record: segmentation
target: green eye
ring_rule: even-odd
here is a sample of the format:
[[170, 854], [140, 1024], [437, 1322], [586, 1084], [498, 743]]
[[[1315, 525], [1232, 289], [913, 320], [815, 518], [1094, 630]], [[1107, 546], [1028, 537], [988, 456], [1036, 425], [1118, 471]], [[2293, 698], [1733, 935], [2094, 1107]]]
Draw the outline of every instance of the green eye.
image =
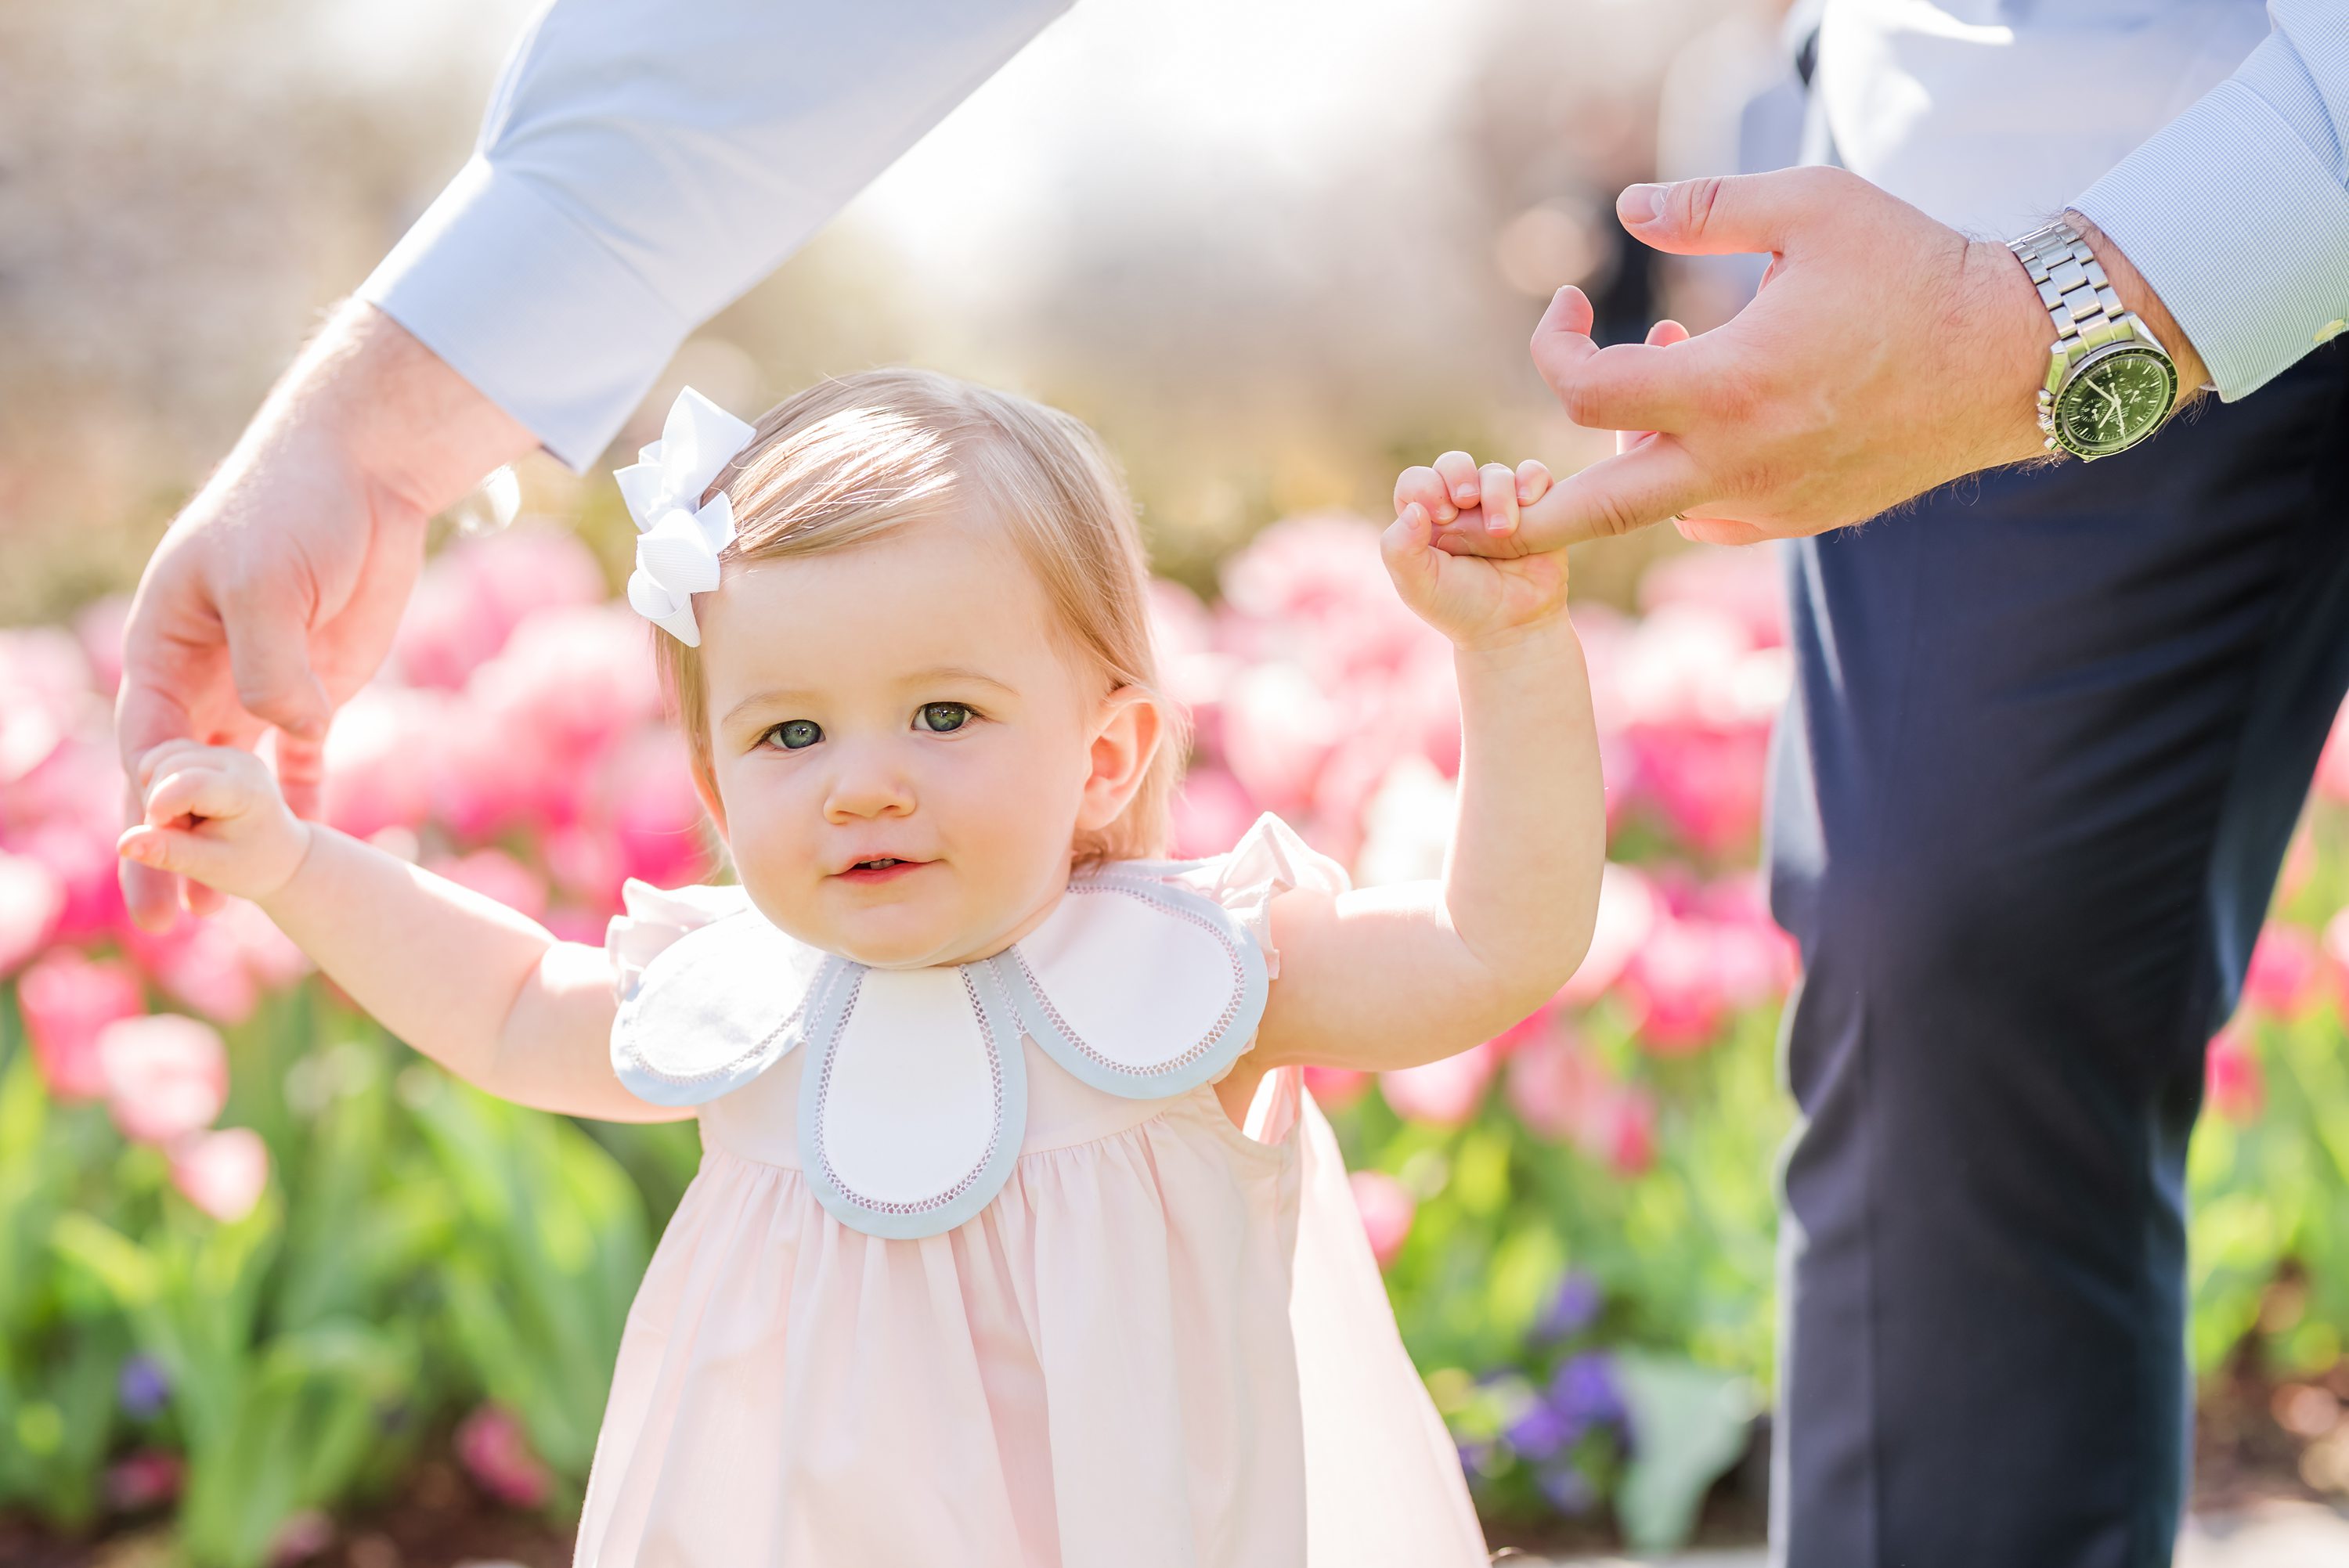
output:
[[948, 702], [934, 702], [924, 705], [917, 712], [916, 727], [930, 732], [943, 733], [956, 731], [964, 727], [973, 716], [971, 710], [965, 705]]
[[821, 727], [813, 721], [793, 719], [776, 726], [769, 733], [770, 738], [785, 749], [802, 749], [814, 745], [823, 738]]

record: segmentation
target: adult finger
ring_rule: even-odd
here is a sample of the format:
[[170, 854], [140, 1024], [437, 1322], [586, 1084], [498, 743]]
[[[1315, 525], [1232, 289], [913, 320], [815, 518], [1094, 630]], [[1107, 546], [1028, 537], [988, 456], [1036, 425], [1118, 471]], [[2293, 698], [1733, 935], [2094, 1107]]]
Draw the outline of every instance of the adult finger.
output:
[[1599, 348], [1589, 335], [1594, 322], [1590, 305], [1580, 290], [1569, 285], [1558, 291], [1534, 331], [1529, 348], [1536, 368], [1558, 398], [1568, 418], [1582, 428], [1599, 429], [1675, 429], [1682, 428], [1702, 386], [1702, 366], [1693, 349], [1625, 345]]
[[[127, 670], [118, 705], [117, 729], [125, 778], [124, 822], [127, 828], [142, 823], [144, 804], [140, 769], [144, 758], [158, 748], [174, 740], [192, 743], [191, 717], [176, 700], [139, 676]], [[127, 860], [120, 866], [119, 878], [127, 909], [138, 925], [150, 931], [166, 931], [177, 919], [182, 899], [178, 878], [159, 868]]]
[[1698, 517], [1681, 518], [1675, 524], [1677, 531], [1692, 542], [1737, 547], [1764, 542], [1781, 536], [1755, 524], [1733, 519]]
[[1706, 499], [1704, 477], [1683, 446], [1668, 436], [1652, 439], [1626, 453], [1599, 460], [1562, 480], [1538, 502], [1522, 511], [1519, 537], [1526, 550], [1546, 551], [1589, 539], [1624, 534], [1674, 515]]
[[1486, 531], [1495, 535], [1506, 535], [1517, 527], [1519, 511], [1516, 472], [1506, 466], [1496, 462], [1485, 465], [1479, 470], [1480, 492], [1479, 502]]
[[297, 817], [316, 820], [323, 807], [324, 740], [312, 740], [280, 730], [274, 738], [272, 753], [279, 790], [288, 807]]
[[[1662, 347], [1687, 341], [1692, 335], [1682, 324], [1670, 318], [1662, 318], [1652, 324], [1645, 335], [1645, 343], [1651, 346]], [[1624, 452], [1657, 432], [1651, 430], [1618, 430], [1616, 449], [1618, 453]]]
[[221, 612], [238, 700], [247, 711], [288, 734], [313, 741], [322, 740], [333, 711], [332, 701], [310, 664], [307, 633], [297, 593], [287, 585], [266, 582], [223, 595]]
[[1818, 165], [1760, 174], [1700, 178], [1666, 184], [1634, 184], [1619, 193], [1616, 211], [1629, 232], [1652, 248], [1677, 254], [1785, 253], [1824, 228], [1837, 226], [1837, 219], [1856, 208], [1854, 186], [1875, 190], [1846, 171]]

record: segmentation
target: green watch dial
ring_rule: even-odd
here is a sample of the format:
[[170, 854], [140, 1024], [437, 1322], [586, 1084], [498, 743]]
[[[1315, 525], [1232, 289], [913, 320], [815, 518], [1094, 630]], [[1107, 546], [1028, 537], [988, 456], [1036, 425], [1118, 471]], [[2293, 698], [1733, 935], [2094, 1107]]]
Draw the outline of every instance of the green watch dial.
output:
[[2150, 434], [2168, 412], [2177, 392], [2176, 372], [2167, 356], [2151, 349], [2133, 346], [2119, 348], [2089, 362], [2056, 398], [2053, 411], [2055, 438], [2065, 447], [2082, 456], [2097, 457], [2120, 451]]

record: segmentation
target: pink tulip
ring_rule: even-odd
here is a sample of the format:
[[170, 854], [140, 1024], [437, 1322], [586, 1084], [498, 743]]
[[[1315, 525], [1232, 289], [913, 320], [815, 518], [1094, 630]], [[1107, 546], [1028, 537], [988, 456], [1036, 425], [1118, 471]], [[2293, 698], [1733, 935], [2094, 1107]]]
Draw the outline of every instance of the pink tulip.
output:
[[1183, 858], [1199, 858], [1228, 851], [1259, 814], [1259, 809], [1242, 786], [1226, 770], [1211, 765], [1194, 768], [1185, 778], [1173, 805], [1174, 854]]
[[1214, 625], [1212, 614], [1197, 594], [1185, 585], [1162, 578], [1153, 578], [1149, 585], [1149, 607], [1154, 645], [1162, 664], [1207, 652], [1213, 645]]
[[121, 934], [124, 946], [163, 992], [174, 1000], [219, 1024], [233, 1025], [248, 1019], [259, 1002], [260, 987], [237, 930], [218, 919], [182, 916], [166, 932], [153, 933], [128, 925]]
[[629, 731], [661, 717], [661, 699], [645, 624], [622, 603], [543, 609], [517, 624], [506, 646], [467, 682], [466, 704], [495, 717], [510, 737], [542, 747], [541, 764], [596, 755]]
[[1658, 1055], [1686, 1055], [1712, 1043], [1734, 999], [1725, 991], [1723, 958], [1731, 944], [1723, 940], [1724, 928], [1702, 920], [1667, 920], [1650, 934], [1623, 977], [1622, 989], [1635, 1014], [1641, 1047]]
[[160, 1146], [171, 1144], [209, 1126], [225, 1106], [228, 1085], [227, 1057], [220, 1034], [206, 1024], [179, 1014], [160, 1014], [114, 1021], [98, 1033], [98, 1047], [110, 1113], [120, 1130], [133, 1140]]
[[1640, 579], [1639, 596], [1641, 611], [1651, 614], [1671, 605], [1697, 605], [1738, 624], [1755, 647], [1779, 646], [1785, 642], [1785, 591], [1779, 562], [1770, 551], [1700, 546], [1668, 557], [1649, 567]]
[[1341, 1110], [1361, 1098], [1370, 1087], [1371, 1074], [1353, 1069], [1308, 1065], [1302, 1070], [1304, 1086], [1325, 1112]]
[[1453, 1056], [1409, 1068], [1383, 1072], [1379, 1075], [1381, 1095], [1398, 1116], [1444, 1128], [1462, 1126], [1475, 1115], [1499, 1065], [1499, 1057], [1489, 1044], [1480, 1044]]
[[283, 1519], [271, 1532], [266, 1555], [268, 1568], [295, 1568], [320, 1556], [334, 1543], [336, 1532], [333, 1519], [323, 1509], [310, 1508], [298, 1511]]
[[1222, 711], [1222, 741], [1226, 765], [1249, 795], [1273, 810], [1292, 810], [1309, 801], [1319, 772], [1341, 731], [1340, 718], [1322, 688], [1302, 666], [1283, 661], [1258, 664], [1240, 673], [1226, 692]]
[[122, 776], [110, 740], [101, 728], [93, 734], [72, 734], [62, 738], [37, 767], [0, 791], [0, 832], [11, 851], [39, 861], [61, 884], [65, 897], [52, 940], [71, 944], [101, 939], [118, 930], [125, 917], [119, 884], [119, 863], [113, 846], [121, 828]]
[[1603, 867], [1598, 916], [1590, 945], [1577, 971], [1558, 995], [1557, 1003], [1571, 1007], [1588, 1006], [1615, 985], [1663, 917], [1661, 903], [1650, 880], [1637, 869], [1610, 862]]
[[1635, 770], [1637, 796], [1653, 804], [1674, 832], [1699, 852], [1720, 856], [1749, 843], [1760, 830], [1768, 738], [1766, 726], [1716, 730], [1693, 725], [1640, 726], [1627, 732]]
[[546, 885], [534, 872], [501, 849], [485, 849], [460, 857], [444, 857], [428, 863], [427, 869], [476, 892], [494, 900], [536, 920], [545, 913], [548, 896]]
[[613, 757], [602, 780], [603, 811], [611, 827], [621, 874], [671, 888], [701, 881], [711, 864], [703, 810], [693, 787], [684, 743], [674, 731], [647, 727], [628, 738]]
[[137, 1513], [166, 1504], [178, 1496], [184, 1470], [180, 1456], [164, 1449], [150, 1449], [135, 1451], [107, 1467], [102, 1485], [109, 1506], [119, 1513]]
[[2295, 1017], [2315, 1000], [2320, 967], [2317, 944], [2301, 928], [2272, 920], [2263, 927], [2251, 953], [2243, 988], [2246, 1000], [2258, 1011], [2281, 1018]]
[[405, 690], [378, 683], [362, 690], [337, 713], [325, 751], [324, 816], [330, 824], [355, 836], [367, 839], [390, 827], [415, 829], [429, 816], [439, 755], [455, 717], [451, 702], [438, 694]]
[[552, 1493], [552, 1476], [530, 1447], [525, 1430], [514, 1416], [496, 1405], [482, 1405], [467, 1416], [458, 1429], [454, 1441], [460, 1463], [476, 1485], [495, 1500], [513, 1508], [533, 1509], [542, 1506]]
[[116, 593], [88, 603], [74, 618], [73, 631], [85, 657], [93, 690], [110, 701], [119, 684], [124, 634], [130, 604], [129, 595]]
[[452, 707], [438, 740], [429, 783], [429, 814], [460, 841], [481, 842], [514, 827], [571, 823], [579, 814], [575, 802], [584, 787], [585, 757], [552, 755], [538, 749], [531, 734], [497, 709], [466, 701]]
[[1225, 607], [1230, 614], [1269, 625], [1331, 620], [1361, 605], [1391, 603], [1394, 597], [1379, 554], [1379, 528], [1362, 519], [1332, 512], [1286, 519], [1260, 531], [1247, 547], [1225, 561], [1218, 573]]
[[623, 882], [618, 848], [605, 830], [583, 823], [553, 830], [543, 840], [539, 848], [554, 887], [572, 899], [605, 915], [619, 913], [618, 894]]
[[1642, 1088], [1614, 1081], [1572, 1030], [1553, 1030], [1521, 1050], [1510, 1061], [1506, 1092], [1512, 1109], [1530, 1131], [1547, 1141], [1569, 1144], [1621, 1175], [1636, 1175], [1651, 1166], [1655, 1153], [1655, 1103]]
[[1604, 1144], [1604, 1113], [1612, 1088], [1604, 1071], [1572, 1030], [1559, 1026], [1539, 1034], [1510, 1057], [1504, 1092], [1513, 1111], [1529, 1130], [1544, 1140], [1591, 1148]]
[[243, 899], [227, 899], [219, 912], [206, 918], [226, 934], [243, 970], [258, 986], [266, 991], [284, 990], [312, 972], [313, 965], [307, 955], [255, 905]]
[[1552, 1003], [1544, 1006], [1496, 1036], [1489, 1042], [1494, 1052], [1506, 1061], [1566, 1027], [1554, 999]]
[[411, 684], [457, 688], [479, 665], [502, 651], [517, 624], [542, 610], [597, 603], [608, 596], [602, 572], [589, 549], [569, 531], [524, 527], [453, 543], [428, 564], [400, 624], [393, 651], [399, 668]]
[[1390, 1266], [1407, 1241], [1415, 1215], [1416, 1202], [1412, 1193], [1392, 1176], [1373, 1171], [1358, 1171], [1350, 1174], [1349, 1181], [1375, 1260], [1381, 1270]]
[[54, 933], [66, 903], [66, 889], [51, 870], [37, 861], [0, 851], [0, 978], [5, 978], [47, 945]]
[[97, 1043], [107, 1026], [141, 1015], [145, 1001], [136, 975], [121, 963], [91, 960], [76, 950], [54, 949], [26, 970], [17, 980], [18, 1001], [36, 1063], [52, 1097], [68, 1101], [96, 1099], [106, 1091], [107, 1082]]
[[103, 701], [91, 687], [88, 663], [71, 634], [54, 627], [0, 628], [0, 786], [14, 784], [38, 768], [70, 734], [103, 724]]
[[2240, 1125], [2257, 1120], [2264, 1103], [2263, 1077], [2255, 1044], [2248, 1033], [2230, 1026], [2210, 1040], [2206, 1056], [2206, 1100], [2225, 1119]]
[[171, 1177], [177, 1190], [202, 1212], [222, 1223], [236, 1222], [251, 1212], [265, 1190], [269, 1168], [268, 1149], [259, 1134], [245, 1127], [199, 1132], [179, 1142], [170, 1151]]
[[1609, 1162], [1618, 1174], [1635, 1177], [1651, 1168], [1658, 1153], [1655, 1101], [1646, 1092], [1630, 1085], [1620, 1089], [1611, 1103], [1612, 1119], [1609, 1153]]

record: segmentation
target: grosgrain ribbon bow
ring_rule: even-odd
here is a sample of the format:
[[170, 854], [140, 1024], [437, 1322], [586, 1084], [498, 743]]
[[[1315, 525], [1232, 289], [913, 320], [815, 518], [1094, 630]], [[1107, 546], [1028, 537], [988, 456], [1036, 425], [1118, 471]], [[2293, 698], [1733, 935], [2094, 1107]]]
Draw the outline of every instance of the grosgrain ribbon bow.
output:
[[640, 535], [626, 595], [631, 607], [688, 647], [700, 642], [690, 595], [717, 589], [720, 582], [719, 554], [737, 536], [730, 499], [722, 492], [697, 510], [698, 498], [755, 436], [754, 427], [730, 415], [688, 387], [680, 391], [666, 418], [661, 439], [641, 449], [638, 462], [614, 473]]

